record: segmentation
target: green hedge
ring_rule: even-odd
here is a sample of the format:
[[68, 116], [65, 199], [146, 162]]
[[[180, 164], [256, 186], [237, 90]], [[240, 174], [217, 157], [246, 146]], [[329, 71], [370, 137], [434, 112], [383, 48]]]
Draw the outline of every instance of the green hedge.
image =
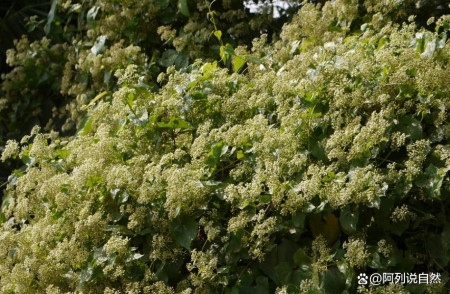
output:
[[[221, 61], [197, 61], [178, 70], [173, 65], [158, 76], [159, 90], [155, 90], [148, 75], [150, 61], [138, 50], [119, 42], [114, 52], [121, 52], [120, 65], [114, 72], [114, 86], [90, 94], [73, 111], [85, 110], [74, 137], [67, 138], [35, 129], [19, 142], [8, 140], [1, 159], [20, 158], [25, 166], [10, 175], [1, 211], [0, 250], [0, 289], [2, 293], [388, 293], [447, 293], [450, 267], [449, 171], [450, 167], [449, 76], [450, 45], [447, 39], [450, 23], [450, 16], [428, 21], [435, 31], [417, 28], [413, 18], [399, 26], [383, 15], [393, 7], [372, 1], [334, 1], [318, 7], [305, 3], [292, 22], [284, 26], [278, 42], [267, 42], [267, 34], [255, 39], [251, 49], [224, 44], [217, 27], [214, 33], [222, 46]], [[384, 273], [441, 273], [441, 283], [429, 285], [358, 286], [358, 274]], [[94, 51], [86, 60], [86, 69], [95, 75], [97, 55]], [[361, 8], [371, 13], [361, 18]]]

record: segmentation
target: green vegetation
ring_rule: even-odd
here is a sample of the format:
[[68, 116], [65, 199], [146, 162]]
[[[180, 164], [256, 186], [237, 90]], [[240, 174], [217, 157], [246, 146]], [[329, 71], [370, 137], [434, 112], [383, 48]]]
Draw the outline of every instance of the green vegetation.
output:
[[[257, 14], [248, 22], [241, 2], [165, 1], [53, 1], [45, 21], [33, 17], [34, 30], [43, 30], [47, 36], [34, 42], [23, 36], [6, 55], [12, 70], [3, 76], [0, 108], [4, 146], [1, 161], [11, 164], [20, 160], [22, 167], [13, 170], [5, 185], [0, 215], [0, 293], [230, 293], [448, 293], [450, 262], [450, 122], [448, 112], [450, 105], [450, 42], [446, 41], [450, 28], [450, 16], [439, 13], [423, 22], [409, 15], [419, 9], [413, 1], [336, 0], [319, 5], [304, 2], [296, 14], [282, 14], [288, 21], [282, 26], [267, 13]], [[441, 284], [358, 286], [358, 274], [385, 273], [441, 273]], [[28, 131], [38, 121], [42, 126]]]

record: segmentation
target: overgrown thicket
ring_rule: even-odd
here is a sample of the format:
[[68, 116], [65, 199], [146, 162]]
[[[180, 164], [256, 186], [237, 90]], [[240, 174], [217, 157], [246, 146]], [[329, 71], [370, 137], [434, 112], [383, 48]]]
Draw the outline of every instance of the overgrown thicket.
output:
[[[60, 1], [54, 0], [47, 19], [32, 16], [27, 22], [27, 29], [32, 33], [16, 41], [14, 50], [8, 51], [6, 61], [13, 70], [3, 77], [2, 89], [0, 135], [8, 137], [22, 135], [29, 132], [34, 124], [40, 124], [49, 130], [56, 127], [63, 130], [69, 130], [77, 120], [73, 113], [73, 107], [65, 107], [69, 101], [78, 106], [95, 97], [98, 91], [117, 89], [114, 72], [130, 63], [145, 67], [146, 80], [152, 87], [157, 89], [156, 76], [169, 66], [175, 65], [178, 69], [184, 67], [197, 58], [209, 59], [217, 57], [219, 48], [216, 43], [208, 41], [213, 27], [209, 20], [205, 17], [208, 11], [209, 4], [202, 0], [189, 1], [184, 0], [104, 1]], [[268, 13], [259, 14], [252, 17], [242, 1], [223, 1], [212, 4], [212, 8], [216, 11], [217, 24], [224, 32], [224, 37], [234, 46], [248, 43], [262, 31], [273, 33], [281, 28], [282, 20], [286, 20], [290, 14], [286, 11], [280, 20], [275, 19]], [[8, 13], [2, 28], [6, 30], [1, 43], [11, 43], [13, 38], [6, 38], [20, 28], [7, 23], [24, 16], [23, 10]], [[38, 40], [34, 40], [42, 30], [48, 37]], [[294, 8], [297, 1], [291, 1]]]
[[[0, 146], [4, 146], [8, 138], [19, 140], [31, 130], [34, 125], [40, 125], [47, 131], [55, 130], [64, 135], [72, 135], [84, 113], [79, 108], [105, 90], [117, 91], [117, 80], [114, 74], [116, 70], [125, 68], [130, 63], [140, 67], [149, 91], [157, 91], [160, 86], [156, 81], [157, 75], [173, 64], [178, 69], [185, 67], [197, 58], [213, 61], [219, 54], [218, 42], [210, 42], [211, 31], [215, 28], [206, 16], [210, 5], [203, 0], [188, 1], [184, 0], [74, 1], [53, 0], [37, 4], [32, 1], [6, 1], [0, 9], [0, 53], [4, 55], [6, 46], [16, 45], [3, 56], [11, 70], [2, 70], [3, 75], [0, 90]], [[224, 41], [235, 47], [239, 45], [251, 45], [251, 40], [263, 31], [270, 35], [279, 33], [282, 24], [292, 16], [292, 12], [299, 4], [299, 0], [291, 0], [289, 8], [281, 11], [282, 18], [273, 19], [268, 2], [259, 14], [251, 14], [242, 1], [215, 1], [210, 8], [216, 11], [217, 28], [222, 30]], [[3, 183], [14, 166], [14, 163], [0, 164], [0, 179]], [[42, 11], [35, 10], [51, 8], [46, 19], [41, 17]], [[23, 21], [28, 12], [30, 17]], [[28, 29], [29, 33], [21, 37]]]
[[[230, 17], [239, 17], [239, 11], [222, 14], [206, 3], [178, 1], [130, 1], [129, 6], [110, 1], [60, 2], [50, 10], [46, 30], [61, 29], [56, 38], [30, 43], [23, 37], [7, 58], [14, 69], [6, 75], [3, 87], [9, 97], [40, 97], [65, 97], [45, 130], [36, 127], [23, 139], [8, 141], [1, 156], [2, 161], [21, 160], [24, 165], [9, 177], [0, 213], [0, 292], [5, 293], [412, 293], [447, 293], [450, 267], [450, 215], [449, 211], [450, 127], [448, 112], [450, 105], [450, 43], [446, 40], [450, 27], [450, 15], [427, 19], [427, 29], [416, 24], [415, 17], [406, 14], [416, 1], [355, 1], [338, 0], [320, 5], [304, 3], [291, 22], [285, 24], [278, 38], [263, 34], [254, 39], [250, 47], [239, 43], [239, 22], [227, 32], [220, 24]], [[426, 285], [357, 286], [358, 273], [441, 273], [441, 283]], [[178, 30], [160, 24], [167, 9], [168, 16], [189, 17], [187, 24]], [[77, 124], [75, 136], [64, 136], [56, 126], [58, 116], [65, 131]], [[174, 48], [163, 52], [158, 46], [160, 38]], [[21, 109], [10, 101], [5, 98], [4, 109]], [[71, 17], [56, 25], [57, 12]], [[87, 27], [75, 27], [84, 20]]]

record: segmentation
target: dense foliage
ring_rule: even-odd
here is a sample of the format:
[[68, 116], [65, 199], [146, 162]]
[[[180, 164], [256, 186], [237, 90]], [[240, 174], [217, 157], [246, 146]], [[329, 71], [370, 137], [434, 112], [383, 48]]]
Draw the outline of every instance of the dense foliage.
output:
[[[162, 70], [173, 64], [180, 69], [196, 58], [216, 58], [219, 47], [215, 42], [208, 42], [213, 26], [205, 16], [209, 7], [204, 0], [188, 1], [169, 0], [89, 1], [61, 1], [53, 0], [47, 21], [34, 16], [27, 21], [27, 29], [34, 34], [25, 35], [15, 42], [15, 50], [8, 50], [6, 61], [13, 70], [5, 75], [1, 88], [3, 97], [0, 101], [1, 118], [0, 135], [9, 137], [27, 134], [35, 124], [47, 125], [48, 130], [63, 125], [62, 130], [68, 130], [76, 121], [72, 109], [93, 98], [98, 91], [116, 89], [115, 71], [131, 63], [144, 67], [144, 59], [149, 59], [145, 66], [147, 82], [157, 89], [156, 77]], [[217, 24], [230, 44], [236, 45], [248, 43], [262, 31], [271, 33], [280, 29], [282, 20], [286, 20], [288, 13], [283, 13], [283, 19], [273, 19], [269, 13], [263, 13], [246, 21], [250, 15], [249, 10], [244, 8], [243, 1], [224, 1], [211, 7], [217, 11]], [[4, 44], [12, 43], [13, 26], [4, 26], [6, 32], [3, 37]], [[14, 13], [7, 13], [11, 22], [24, 15], [21, 9]], [[46, 38], [36, 40], [36, 32], [45, 31]], [[55, 124], [55, 120], [63, 117], [63, 121]], [[24, 7], [30, 9], [34, 6], [30, 4]], [[71, 101], [72, 107], [65, 107]]]
[[[71, 135], [82, 117], [80, 107], [105, 90], [117, 91], [116, 70], [125, 68], [129, 63], [140, 66], [150, 91], [157, 91], [159, 87], [155, 78], [173, 64], [179, 69], [186, 66], [196, 58], [215, 59], [219, 53], [219, 44], [209, 41], [214, 25], [205, 17], [210, 7], [204, 0], [188, 1], [184, 0], [74, 1], [62, 1], [54, 0], [37, 4], [33, 1], [28, 1], [7, 1], [0, 9], [0, 52], [4, 60], [4, 48], [14, 43], [14, 48], [6, 52], [6, 61], [11, 70], [5, 70], [0, 87], [0, 146], [4, 146], [8, 137], [18, 140], [31, 131], [33, 125], [40, 125], [47, 131], [56, 130], [65, 135]], [[213, 3], [211, 8], [216, 10], [217, 28], [223, 31], [223, 40], [233, 45], [251, 45], [251, 40], [262, 32], [270, 34], [277, 33], [298, 5], [298, 0], [291, 0], [289, 8], [280, 11], [281, 17], [276, 19], [272, 17], [269, 4], [263, 5], [259, 14], [251, 14], [241, 1], [222, 1]], [[0, 180], [5, 181], [14, 163], [0, 164]], [[36, 9], [50, 9], [47, 19], [40, 17], [42, 12]], [[23, 21], [28, 13], [29, 19]]]
[[[8, 63], [14, 67], [3, 83], [5, 114], [32, 101], [51, 101], [41, 97], [63, 97], [47, 126], [49, 133], [36, 127], [23, 139], [7, 141], [1, 160], [20, 159], [25, 166], [14, 171], [9, 178], [0, 213], [0, 292], [10, 293], [357, 293], [447, 293], [450, 267], [450, 180], [450, 121], [447, 113], [450, 106], [450, 43], [446, 40], [450, 27], [450, 15], [428, 19], [427, 24], [432, 30], [417, 26], [414, 16], [404, 15], [415, 1], [354, 1], [338, 0], [319, 5], [304, 3], [291, 22], [284, 25], [278, 39], [262, 34], [247, 47], [239, 43], [239, 22], [226, 33], [222, 26], [228, 15], [199, 0], [196, 9], [185, 1], [131, 1], [127, 7], [113, 1], [53, 2], [46, 28], [56, 36], [31, 43], [24, 36], [8, 54]], [[441, 273], [441, 283], [430, 285], [357, 286], [358, 273]], [[64, 130], [77, 123], [76, 135], [63, 137], [53, 123], [60, 118]], [[169, 25], [185, 17], [188, 23], [174, 31]], [[163, 24], [162, 10], [177, 17]], [[159, 55], [163, 40], [178, 50], [168, 49]], [[19, 91], [22, 101], [11, 102]], [[54, 22], [59, 13], [68, 17]], [[36, 113], [47, 108], [37, 105]]]

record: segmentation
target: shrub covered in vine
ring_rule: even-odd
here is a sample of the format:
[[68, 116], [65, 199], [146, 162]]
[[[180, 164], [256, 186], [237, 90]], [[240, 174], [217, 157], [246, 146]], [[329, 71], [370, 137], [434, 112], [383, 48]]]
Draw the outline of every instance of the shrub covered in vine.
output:
[[[28, 136], [7, 142], [0, 160], [20, 159], [24, 164], [9, 177], [0, 213], [0, 290], [4, 293], [393, 293], [448, 293], [450, 261], [449, 176], [450, 162], [449, 77], [450, 43], [446, 40], [450, 25], [450, 15], [428, 19], [431, 30], [417, 26], [412, 15], [404, 23], [395, 22], [400, 10], [393, 1], [334, 1], [318, 5], [304, 3], [291, 22], [284, 25], [277, 42], [262, 34], [248, 47], [229, 43], [214, 22], [205, 34], [213, 34], [221, 60], [200, 59], [178, 66], [173, 62], [153, 80], [152, 67], [157, 63], [138, 47], [119, 40], [108, 47], [110, 27], [121, 22], [104, 18], [105, 24], [96, 21], [90, 35], [93, 44], [52, 45], [44, 39], [31, 45], [24, 38], [17, 44], [49, 48], [65, 56], [74, 61], [63, 66], [65, 71], [75, 73], [62, 76], [61, 90], [79, 96], [67, 108], [74, 113], [77, 129], [75, 136], [64, 136], [35, 127]], [[358, 285], [358, 273], [440, 273], [440, 282], [427, 284]], [[170, 38], [170, 29], [159, 28], [162, 38]], [[73, 83], [73, 77], [80, 79], [85, 71], [87, 83]], [[130, 29], [132, 38], [141, 39], [139, 30]], [[9, 59], [23, 62], [23, 58], [11, 53]], [[213, 8], [208, 7], [209, 16], [216, 17]]]
[[[29, 133], [34, 125], [41, 125], [45, 131], [55, 130], [64, 135], [73, 135], [76, 126], [86, 113], [80, 108], [104, 90], [117, 90], [116, 70], [124, 69], [130, 64], [140, 66], [150, 91], [157, 91], [160, 85], [156, 81], [157, 75], [173, 64], [179, 70], [198, 58], [210, 61], [218, 56], [219, 48], [216, 42], [209, 42], [213, 26], [206, 15], [210, 7], [216, 11], [217, 26], [223, 33], [223, 39], [234, 46], [247, 44], [262, 31], [271, 35], [280, 31], [282, 23], [292, 15], [291, 11], [300, 4], [298, 0], [290, 1], [290, 8], [283, 11], [280, 18], [273, 18], [268, 3], [259, 14], [251, 14], [242, 1], [216, 1], [210, 4], [203, 0], [189, 1], [184, 0], [106, 1], [71, 1], [53, 0], [38, 5], [28, 1], [19, 4], [12, 1], [5, 2], [5, 7], [0, 8], [0, 53], [4, 55], [6, 46], [12, 46], [2, 58], [1, 64], [6, 60], [10, 70], [2, 69], [2, 81], [0, 85], [0, 146], [4, 146], [8, 138], [17, 140]], [[0, 164], [0, 180], [6, 179], [14, 164]], [[44, 12], [37, 9], [49, 9], [47, 18], [41, 17]]]

